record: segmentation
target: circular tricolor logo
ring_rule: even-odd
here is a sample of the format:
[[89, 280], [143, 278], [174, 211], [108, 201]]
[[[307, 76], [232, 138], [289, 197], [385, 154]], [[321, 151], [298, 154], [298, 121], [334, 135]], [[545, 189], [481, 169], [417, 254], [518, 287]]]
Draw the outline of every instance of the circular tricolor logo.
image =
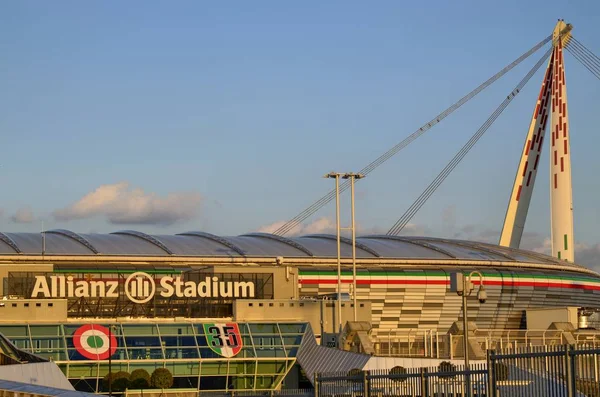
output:
[[109, 329], [103, 326], [94, 324], [90, 324], [79, 327], [73, 334], [73, 343], [78, 353], [87, 358], [93, 360], [103, 360], [108, 358], [116, 352], [117, 346], [117, 340], [114, 334], [110, 334]]

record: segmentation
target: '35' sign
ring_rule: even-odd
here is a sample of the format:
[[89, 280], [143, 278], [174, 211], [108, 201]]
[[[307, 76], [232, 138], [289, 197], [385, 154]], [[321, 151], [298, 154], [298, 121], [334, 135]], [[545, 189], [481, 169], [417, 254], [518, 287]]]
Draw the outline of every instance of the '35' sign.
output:
[[243, 340], [237, 323], [214, 323], [210, 324], [203, 324], [204, 332], [206, 336], [207, 345], [216, 353], [227, 358], [237, 355], [241, 350], [243, 346]]

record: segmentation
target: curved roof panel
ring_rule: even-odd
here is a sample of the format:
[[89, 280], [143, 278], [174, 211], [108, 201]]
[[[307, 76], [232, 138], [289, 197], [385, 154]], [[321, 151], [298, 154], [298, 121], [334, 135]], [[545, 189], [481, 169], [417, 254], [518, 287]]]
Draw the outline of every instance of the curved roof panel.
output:
[[168, 254], [163, 250], [161, 248], [150, 242], [135, 236], [123, 234], [79, 234], [87, 240], [103, 255], [146, 255], [150, 256], [155, 255], [167, 256]]
[[[111, 234], [78, 234], [65, 229], [45, 232], [45, 255], [67, 255], [79, 256], [83, 255], [116, 256], [145, 256], [236, 257], [270, 257], [331, 258], [337, 256], [336, 235], [310, 235], [288, 238], [262, 233], [252, 233], [231, 237], [223, 237], [204, 232], [190, 232], [174, 235], [151, 235], [134, 231], [119, 232]], [[586, 267], [566, 262], [540, 253], [502, 247], [488, 243], [425, 237], [404, 237], [369, 235], [357, 238], [357, 257], [370, 259], [379, 258], [427, 260], [459, 260], [517, 262], [559, 265], [576, 269], [582, 269]], [[13, 255], [41, 255], [43, 246], [41, 233], [0, 233], [0, 256]], [[343, 238], [340, 246], [342, 257], [349, 258], [352, 254], [351, 240]]]

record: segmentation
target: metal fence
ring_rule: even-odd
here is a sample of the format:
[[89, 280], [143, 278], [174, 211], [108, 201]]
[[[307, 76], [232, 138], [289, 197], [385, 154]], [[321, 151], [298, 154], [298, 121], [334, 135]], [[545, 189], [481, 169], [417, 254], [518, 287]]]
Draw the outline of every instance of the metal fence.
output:
[[356, 369], [346, 373], [325, 373], [315, 375], [315, 397], [322, 397], [430, 397], [525, 397], [530, 396], [559, 397], [600, 397], [600, 348], [566, 346], [548, 346], [497, 352], [492, 350], [488, 352], [486, 363], [472, 365], [468, 371], [462, 366], [457, 366], [448, 361], [442, 362], [438, 367], [428, 368], [405, 368], [398, 366], [388, 370], [363, 371]]
[[202, 391], [197, 395], [200, 397], [314, 397], [314, 390], [310, 389], [281, 389], [283, 390], [251, 391], [240, 391], [220, 392]]
[[[417, 357], [425, 357], [441, 359], [454, 359], [463, 357], [463, 336], [443, 333], [431, 330], [411, 330], [397, 331], [387, 333], [381, 332], [372, 337], [374, 354], [378, 356]], [[573, 343], [579, 346], [591, 346], [600, 347], [600, 332], [579, 330], [574, 332], [559, 330], [535, 330], [477, 329], [469, 339], [476, 342], [484, 351], [494, 349], [498, 350], [519, 348], [535, 346], [554, 346]]]
[[315, 397], [356, 397], [360, 396], [369, 397], [376, 397], [457, 396], [464, 396], [467, 388], [471, 391], [471, 396], [485, 396], [488, 388], [487, 381], [487, 369], [485, 365], [473, 365], [470, 371], [465, 371], [463, 367], [457, 367], [449, 362], [445, 362], [436, 368], [417, 368], [407, 369], [400, 367], [395, 367], [390, 370], [352, 371], [348, 374], [337, 373], [316, 375], [315, 384]]

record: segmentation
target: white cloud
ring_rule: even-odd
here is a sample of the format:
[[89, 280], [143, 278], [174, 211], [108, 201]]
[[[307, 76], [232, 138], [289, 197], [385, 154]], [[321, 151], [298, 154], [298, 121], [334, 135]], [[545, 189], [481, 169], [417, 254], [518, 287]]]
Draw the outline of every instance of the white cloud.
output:
[[[297, 225], [296, 227], [286, 234], [286, 236], [296, 236], [312, 234], [336, 234], [336, 224], [335, 219], [326, 217], [321, 217], [309, 223]], [[377, 227], [371, 228], [365, 228], [357, 223], [356, 226], [356, 231], [357, 235], [384, 234], [386, 232]], [[285, 224], [287, 221], [279, 221], [274, 223], [260, 227], [257, 231], [267, 233], [272, 233]], [[342, 235], [349, 235], [350, 231], [346, 230], [342, 230]], [[410, 229], [413, 225], [408, 224], [406, 228]], [[349, 225], [341, 224], [342, 229]]]
[[190, 192], [171, 193], [164, 197], [160, 197], [153, 193], [147, 193], [139, 188], [132, 188], [127, 181], [115, 184], [103, 185], [99, 187], [68, 207], [54, 211], [53, 216], [57, 221], [68, 221], [76, 219], [84, 219], [96, 216], [104, 216], [111, 224], [142, 224], [166, 226], [191, 219], [197, 214], [201, 201], [201, 194]]
[[31, 209], [27, 208], [20, 208], [10, 218], [11, 222], [16, 223], [31, 223], [35, 221], [35, 217]]
[[[310, 223], [297, 225], [297, 226], [285, 235], [294, 236], [312, 234], [336, 234], [336, 225], [334, 220], [326, 217], [321, 217]], [[271, 224], [259, 227], [257, 231], [265, 233], [272, 233], [278, 229], [286, 223], [286, 221], [279, 221]]]

